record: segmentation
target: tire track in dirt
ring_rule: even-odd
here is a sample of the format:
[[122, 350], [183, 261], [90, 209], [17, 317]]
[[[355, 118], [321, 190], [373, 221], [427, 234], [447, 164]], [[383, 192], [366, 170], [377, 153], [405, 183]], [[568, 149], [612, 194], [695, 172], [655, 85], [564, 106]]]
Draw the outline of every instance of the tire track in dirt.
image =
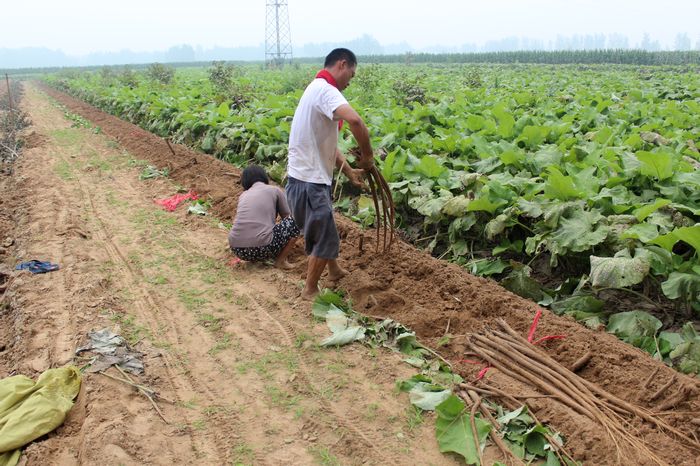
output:
[[[127, 259], [112, 239], [95, 203], [92, 193], [86, 189], [82, 182], [78, 181], [82, 196], [86, 200], [99, 227], [96, 232], [97, 237], [112, 260], [119, 265], [124, 281], [130, 284], [132, 290], [136, 290], [142, 300], [137, 299], [133, 301], [139, 311], [139, 315], [147, 319], [150, 330], [154, 334], [163, 328], [167, 328], [172, 334], [171, 336], [181, 348], [187, 346], [182, 343], [181, 331], [174, 323], [179, 321], [174, 312], [167, 306], [156, 301], [149, 289], [143, 286], [145, 278], [141, 272], [133, 268]], [[182, 384], [180, 378], [175, 376], [174, 364], [167, 352], [161, 352], [161, 357], [165, 363], [169, 383], [178, 403], [184, 403], [183, 392], [194, 393], [205, 396], [208, 402], [215, 403], [222, 398], [222, 394], [213, 390], [207, 385], [199, 382], [189, 370], [179, 371], [185, 375], [189, 386]], [[205, 445], [211, 440], [211, 436], [205, 435], [198, 436], [193, 429], [187, 429], [192, 445], [196, 444], [195, 439], [199, 439]], [[226, 458], [227, 448], [215, 439], [212, 444], [218, 458]], [[167, 312], [167, 319], [158, 318], [161, 311]]]
[[391, 463], [378, 446], [382, 444], [382, 439], [370, 432], [364, 432], [354, 426], [360, 424], [360, 419], [348, 417], [345, 413], [333, 408], [333, 406], [322, 396], [321, 392], [313, 383], [310, 377], [310, 371], [308, 367], [312, 365], [306, 353], [297, 349], [294, 343], [298, 336], [298, 334], [290, 323], [277, 318], [267, 311], [257, 294], [248, 293], [247, 296], [255, 305], [257, 312], [265, 317], [277, 327], [278, 331], [289, 347], [294, 348], [296, 354], [299, 358], [301, 362], [300, 366], [301, 370], [300, 376], [308, 389], [314, 394], [322, 409], [328, 414], [332, 415], [337, 421], [338, 425], [346, 431], [352, 434], [356, 442], [365, 447], [371, 449], [381, 462], [378, 464], [389, 464]]
[[[248, 287], [238, 286], [233, 287], [237, 295], [246, 297], [248, 301], [254, 303], [257, 313], [273, 324], [277, 334], [283, 339], [287, 346], [292, 349], [301, 362], [297, 378], [304, 388], [312, 393], [323, 412], [331, 416], [336, 422], [337, 426], [326, 425], [322, 426], [318, 422], [325, 423], [321, 420], [313, 420], [305, 424], [305, 428], [312, 431], [321, 429], [330, 430], [340, 428], [352, 435], [352, 439], [343, 439], [355, 447], [362, 447], [373, 452], [375, 464], [390, 464], [391, 462], [377, 445], [382, 445], [382, 439], [372, 431], [362, 431], [354, 426], [361, 425], [362, 419], [358, 416], [349, 416], [344, 412], [335, 408], [322, 396], [321, 391], [312, 381], [310, 368], [313, 364], [305, 352], [296, 347], [295, 343], [298, 333], [294, 328], [289, 320], [278, 318], [266, 310], [266, 303], [263, 298], [268, 300], [275, 299], [264, 290], [257, 290], [252, 294], [249, 289], [252, 284], [248, 284]], [[212, 354], [212, 359], [216, 361], [220, 369], [227, 377], [232, 378], [236, 376], [222, 358]], [[192, 249], [189, 244], [181, 244], [183, 251], [194, 256], [203, 252]], [[256, 464], [267, 464], [264, 458], [258, 455], [256, 459]], [[292, 286], [291, 281], [283, 280], [288, 289]], [[246, 319], [250, 322], [249, 327], [256, 325], [252, 320]], [[216, 257], [206, 256], [211, 259], [218, 260]], [[238, 335], [245, 339], [248, 335]], [[248, 342], [253, 345], [254, 340]], [[266, 326], [267, 331], [270, 327]]]
[[[187, 344], [181, 336], [188, 331], [192, 333], [192, 329], [181, 328], [182, 317], [154, 293], [145, 285], [146, 277], [140, 269], [134, 267], [109, 233], [112, 229], [100, 213], [104, 206], [97, 207], [93, 192], [88, 189], [82, 181], [78, 180], [82, 197], [97, 225], [95, 235], [113, 262], [118, 265], [124, 282], [140, 296], [141, 300], [137, 300], [133, 303], [138, 309], [137, 314], [147, 319], [147, 324], [154, 335], [157, 330], [167, 329], [171, 334], [169, 339], [175, 341], [180, 348], [187, 348]], [[181, 371], [189, 381], [189, 386], [179, 386], [175, 393], [181, 391], [206, 395], [205, 403], [215, 405], [226, 397], [220, 390], [213, 391], [208, 385], [198, 382], [198, 380], [217, 380], [211, 373], [194, 369]], [[215, 434], [209, 435], [209, 432], [227, 432], [232, 425], [238, 425], [240, 421], [235, 413], [227, 413], [209, 417], [207, 421], [211, 426], [207, 433], [197, 434], [203, 437], [214, 436], [217, 449], [217, 458], [225, 458], [229, 455], [226, 445], [229, 442], [226, 435]], [[236, 376], [222, 358], [209, 354], [210, 359], [218, 366], [218, 372], [225, 375], [230, 380]], [[120, 193], [141, 198], [143, 193], [135, 189], [131, 183], [118, 183]], [[169, 380], [176, 380], [174, 365], [164, 353], [163, 359], [169, 361], [166, 365]], [[178, 245], [185, 253], [194, 256], [199, 252], [187, 247], [186, 241]], [[205, 342], [207, 334], [198, 328], [193, 331]], [[258, 454], [255, 464], [268, 464], [267, 460]], [[200, 432], [188, 428], [188, 434], [192, 437], [194, 432]], [[178, 402], [185, 403], [185, 399], [178, 395]], [[224, 382], [220, 380], [214, 386], [223, 386]], [[166, 319], [161, 317], [165, 311]], [[242, 333], [241, 338], [248, 337]], [[192, 374], [197, 371], [198, 377]]]

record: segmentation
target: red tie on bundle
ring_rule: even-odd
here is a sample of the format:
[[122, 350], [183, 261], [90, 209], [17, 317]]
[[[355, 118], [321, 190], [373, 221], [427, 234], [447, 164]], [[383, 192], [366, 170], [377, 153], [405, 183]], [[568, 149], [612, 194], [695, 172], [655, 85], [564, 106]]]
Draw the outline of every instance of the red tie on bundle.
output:
[[[331, 85], [337, 89], [339, 89], [337, 82], [330, 72], [329, 73], [326, 69], [322, 69], [317, 73], [316, 78], [324, 79], [326, 81]], [[344, 122], [341, 119], [338, 124], [338, 130], [341, 130]]]
[[[537, 345], [545, 341], [559, 339], [565, 339], [566, 335], [551, 335], [545, 336], [533, 342], [535, 333], [540, 319], [542, 315], [542, 310], [537, 310], [534, 318], [528, 333], [527, 340], [530, 344]], [[484, 362], [467, 359], [461, 359], [456, 362], [484, 366], [477, 375], [475, 381], [481, 380], [491, 367], [488, 363], [484, 364]]]

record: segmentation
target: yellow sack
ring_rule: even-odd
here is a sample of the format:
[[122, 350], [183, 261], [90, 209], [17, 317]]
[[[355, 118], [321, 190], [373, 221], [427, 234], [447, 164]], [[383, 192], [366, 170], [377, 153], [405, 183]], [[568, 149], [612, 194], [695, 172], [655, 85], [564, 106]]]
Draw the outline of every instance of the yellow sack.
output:
[[18, 461], [21, 447], [50, 432], [62, 424], [80, 389], [81, 375], [76, 367], [71, 366], [63, 368], [49, 369], [42, 373], [36, 382], [25, 376], [19, 375], [0, 380], [0, 466], [14, 466]]

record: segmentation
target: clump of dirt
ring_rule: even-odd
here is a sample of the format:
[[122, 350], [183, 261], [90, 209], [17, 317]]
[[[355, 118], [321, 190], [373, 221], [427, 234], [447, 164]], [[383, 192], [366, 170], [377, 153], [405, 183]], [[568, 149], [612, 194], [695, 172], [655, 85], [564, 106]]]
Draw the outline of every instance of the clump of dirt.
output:
[[24, 138], [24, 148], [29, 149], [41, 147], [49, 140], [45, 135], [38, 133], [34, 131], [30, 131]]
[[[404, 242], [396, 242], [387, 253], [376, 253], [374, 232], [364, 232], [349, 220], [338, 215], [336, 219], [342, 241], [340, 262], [352, 272], [336, 285], [347, 291], [357, 310], [375, 316], [390, 317], [412, 328], [422, 340], [433, 344], [446, 335], [450, 336], [449, 343], [440, 347], [440, 353], [454, 364], [454, 368], [467, 379], [473, 379], [481, 367], [457, 362], [464, 358], [467, 335], [494, 325], [497, 319], [502, 318], [521, 335], [526, 335], [538, 308], [535, 303], [510, 293], [491, 280], [472, 276], [459, 266], [440, 261]], [[569, 318], [557, 316], [546, 310], [537, 330], [537, 335], [565, 335], [566, 339], [542, 343], [542, 348], [559, 363], [567, 367], [589, 350], [594, 352], [591, 362], [578, 374], [618, 397], [649, 409], [655, 408], [648, 396], [674, 377], [691, 387], [698, 387], [698, 381], [679, 374], [641, 351], [622, 342], [609, 334], [588, 329]], [[171, 177], [184, 186], [192, 188], [212, 201], [214, 214], [225, 221], [234, 216], [237, 198], [242, 190], [239, 184], [239, 171], [230, 165], [206, 155], [196, 153], [184, 146], [174, 145], [174, 156], [163, 139], [53, 89], [44, 88], [46, 92], [74, 111], [101, 127], [104, 133], [116, 139], [133, 154], [159, 166], [169, 168]], [[600, 432], [600, 426], [586, 418], [575, 414], [555, 398], [530, 400], [530, 404], [542, 421], [547, 422], [566, 435], [568, 446], [578, 458], [597, 464], [614, 462], [618, 451], [613, 442]], [[697, 452], [685, 443], [636, 419], [628, 419], [631, 428], [664, 459], [675, 464], [694, 464]], [[698, 396], [691, 396], [666, 410], [664, 420], [690, 437], [700, 435], [700, 427], [692, 421], [700, 410]], [[491, 370], [487, 376], [489, 383], [513, 394], [534, 390]], [[636, 458], [635, 464], [648, 464], [650, 459]], [[293, 273], [304, 276], [299, 266]], [[646, 382], [651, 373], [657, 374]]]

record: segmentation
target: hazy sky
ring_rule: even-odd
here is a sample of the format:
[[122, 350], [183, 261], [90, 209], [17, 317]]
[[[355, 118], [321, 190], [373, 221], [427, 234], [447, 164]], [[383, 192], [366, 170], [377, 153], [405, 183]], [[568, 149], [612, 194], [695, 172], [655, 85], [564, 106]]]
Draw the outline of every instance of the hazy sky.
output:
[[[389, 1], [373, 0], [289, 0], [292, 44], [340, 42], [369, 33], [384, 45], [405, 41], [417, 48], [440, 44], [445, 45], [478, 44], [511, 36], [519, 36], [545, 40], [555, 39], [557, 35], [622, 33], [630, 38], [630, 45], [638, 44], [646, 31], [664, 47], [672, 47], [677, 33], [688, 33], [694, 46], [700, 38], [700, 0], [483, 0], [479, 2], [464, 0]], [[136, 51], [163, 50], [178, 44], [233, 47], [264, 43], [266, 0], [229, 1], [191, 0], [184, 2], [157, 0], [124, 0], [103, 2], [96, 0], [28, 0], [3, 2], [0, 32], [0, 48], [36, 46], [60, 49], [71, 55], [81, 55], [97, 51], [114, 51], [125, 49]]]

